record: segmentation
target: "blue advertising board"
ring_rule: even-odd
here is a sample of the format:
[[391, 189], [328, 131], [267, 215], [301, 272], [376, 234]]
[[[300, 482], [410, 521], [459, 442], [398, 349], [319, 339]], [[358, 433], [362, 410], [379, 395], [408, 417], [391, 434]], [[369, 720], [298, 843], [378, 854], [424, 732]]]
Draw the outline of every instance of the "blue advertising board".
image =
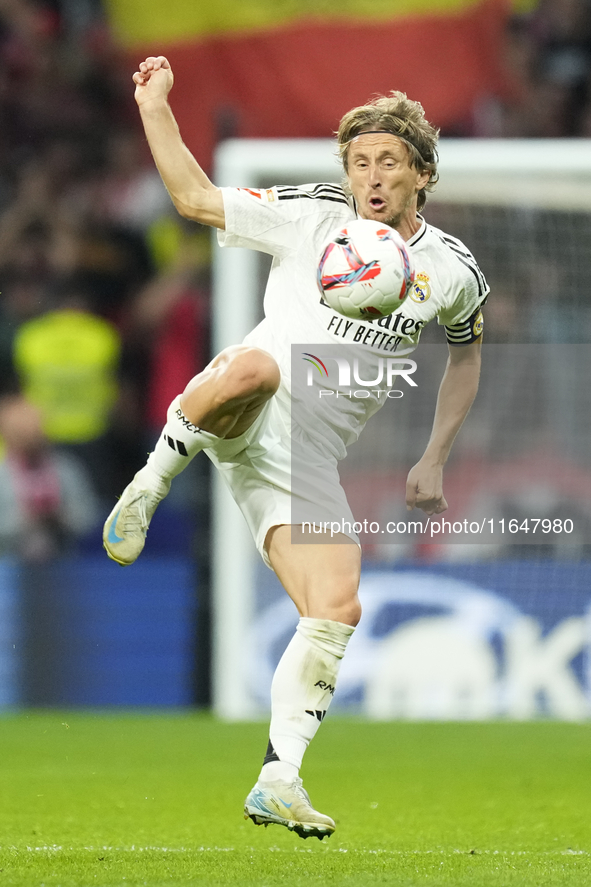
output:
[[[400, 567], [393, 569], [365, 569], [359, 593], [364, 613], [343, 661], [334, 702], [335, 709], [363, 714], [373, 719], [422, 719], [467, 720], [497, 718], [521, 719], [546, 718], [577, 720], [588, 718], [591, 712], [591, 563], [573, 563], [550, 560], [524, 560], [516, 561]], [[292, 602], [269, 590], [254, 624], [251, 647], [255, 652], [249, 664], [250, 689], [259, 707], [266, 704], [274, 668], [298, 620]]]

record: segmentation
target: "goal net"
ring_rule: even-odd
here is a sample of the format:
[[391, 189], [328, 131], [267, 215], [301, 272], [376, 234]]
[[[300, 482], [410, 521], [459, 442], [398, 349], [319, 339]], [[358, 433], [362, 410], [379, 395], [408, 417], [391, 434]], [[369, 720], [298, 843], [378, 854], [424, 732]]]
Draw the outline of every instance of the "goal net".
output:
[[[426, 327], [415, 355], [420, 366], [420, 393], [388, 403], [371, 421], [339, 469], [355, 518], [363, 523], [364, 567], [360, 594], [364, 615], [343, 663], [334, 707], [376, 718], [587, 718], [591, 710], [591, 445], [591, 304], [586, 287], [591, 275], [591, 151], [586, 140], [550, 141], [443, 140], [440, 147], [440, 183], [425, 208], [426, 221], [462, 240], [474, 254], [492, 289], [485, 311], [485, 343], [480, 394], [459, 435], [445, 471], [445, 491], [450, 507], [438, 524], [413, 511], [412, 527], [404, 502], [406, 476], [427, 443], [447, 352], [442, 329], [434, 323]], [[297, 614], [274, 576], [260, 561], [240, 513], [217, 477], [214, 484], [214, 702], [217, 713], [228, 719], [252, 718], [266, 713], [272, 672], [297, 623]], [[237, 140], [224, 143], [218, 151], [215, 181], [220, 185], [259, 187], [341, 180], [342, 174], [330, 140]], [[260, 320], [268, 257], [248, 250], [216, 248], [214, 263], [214, 346], [216, 351], [241, 339]]]

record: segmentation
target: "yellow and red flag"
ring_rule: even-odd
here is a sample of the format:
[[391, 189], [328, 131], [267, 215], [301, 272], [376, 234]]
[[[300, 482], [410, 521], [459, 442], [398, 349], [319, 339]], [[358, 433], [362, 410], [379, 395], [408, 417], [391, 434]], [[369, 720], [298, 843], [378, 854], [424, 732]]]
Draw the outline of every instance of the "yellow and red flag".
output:
[[187, 144], [205, 166], [209, 166], [215, 140], [229, 134], [244, 137], [321, 137], [331, 134], [343, 113], [374, 95], [398, 88], [423, 104], [429, 120], [445, 129], [458, 124], [468, 115], [478, 97], [501, 92], [505, 89], [502, 61], [503, 32], [510, 10], [507, 0], [167, 0], [107, 0], [114, 36], [130, 57], [130, 72], [145, 55], [167, 55], [176, 76], [171, 102]]

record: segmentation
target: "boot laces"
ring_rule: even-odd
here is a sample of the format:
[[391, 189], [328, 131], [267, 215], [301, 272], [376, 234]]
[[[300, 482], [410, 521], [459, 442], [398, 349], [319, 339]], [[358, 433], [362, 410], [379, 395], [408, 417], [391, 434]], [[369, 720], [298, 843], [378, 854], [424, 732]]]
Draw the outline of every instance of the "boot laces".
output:
[[295, 777], [291, 787], [294, 793], [301, 799], [311, 806], [311, 802], [308, 794], [306, 790], [304, 789], [302, 779], [299, 777]]
[[129, 502], [122, 515], [122, 525], [125, 532], [132, 533], [140, 532], [146, 534], [149, 524], [146, 509], [148, 496], [146, 492], [142, 491]]

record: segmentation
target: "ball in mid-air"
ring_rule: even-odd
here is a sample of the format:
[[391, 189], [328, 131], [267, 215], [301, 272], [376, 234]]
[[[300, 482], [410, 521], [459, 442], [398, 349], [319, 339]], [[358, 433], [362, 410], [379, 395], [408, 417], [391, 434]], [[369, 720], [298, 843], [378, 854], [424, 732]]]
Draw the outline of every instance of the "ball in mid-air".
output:
[[372, 220], [356, 219], [333, 232], [322, 250], [317, 274], [318, 284], [324, 299], [331, 308], [350, 318], [357, 319], [371, 319], [389, 315], [401, 305], [410, 291], [414, 281], [414, 270], [411, 257], [404, 240], [395, 230], [384, 224]]

